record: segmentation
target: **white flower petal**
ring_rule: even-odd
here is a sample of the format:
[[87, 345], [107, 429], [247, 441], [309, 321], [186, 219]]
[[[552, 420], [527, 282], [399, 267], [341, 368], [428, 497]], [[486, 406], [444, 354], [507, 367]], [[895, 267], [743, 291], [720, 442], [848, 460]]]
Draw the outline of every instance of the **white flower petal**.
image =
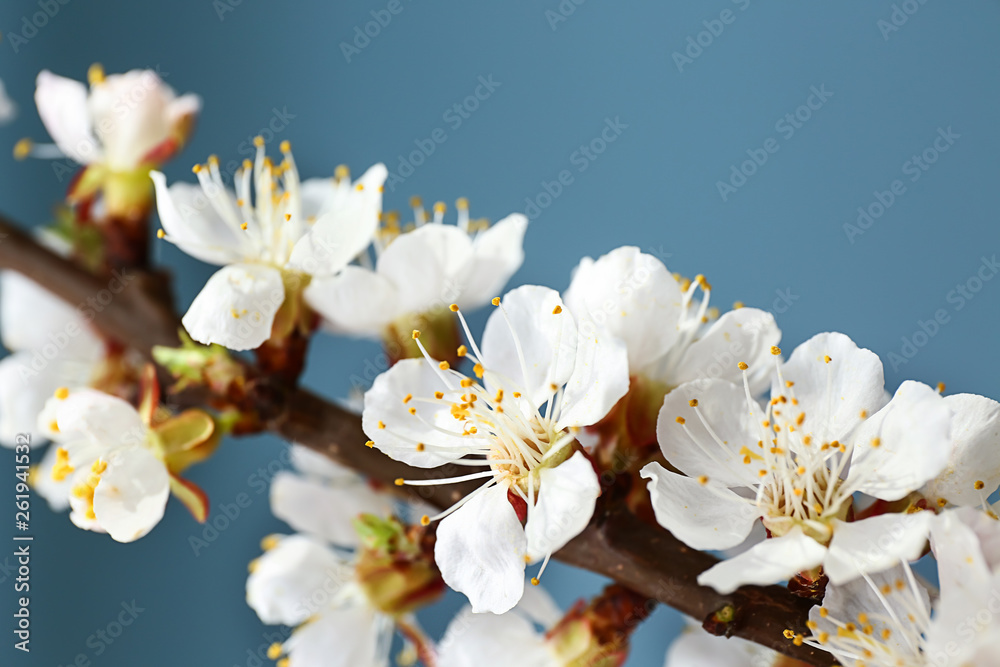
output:
[[506, 487], [495, 486], [481, 493], [439, 523], [435, 548], [435, 558], [445, 582], [452, 588], [468, 597], [474, 612], [489, 612], [500, 614], [510, 610], [520, 599], [524, 586], [524, 571], [527, 542], [525, 533], [515, 511], [508, 500]]
[[847, 483], [854, 490], [888, 501], [898, 500], [936, 476], [947, 463], [950, 450], [952, 411], [938, 393], [926, 385], [908, 380], [900, 386], [893, 398], [884, 408], [864, 422], [851, 437], [854, 447]]
[[749, 365], [752, 380], [751, 389], [754, 395], [762, 394], [772, 373], [771, 348], [780, 342], [781, 332], [771, 314], [754, 308], [740, 308], [723, 314], [701, 337], [690, 345], [679, 361], [670, 378], [664, 378], [671, 386], [709, 377], [742, 384], [742, 374], [737, 364], [742, 361]]
[[[986, 397], [969, 394], [959, 394], [945, 397], [943, 403], [953, 411], [951, 436], [952, 448], [946, 467], [920, 491], [931, 500], [943, 498], [957, 505], [977, 506], [1000, 487], [1000, 403]], [[976, 483], [982, 481], [984, 486], [980, 491], [975, 488]]]
[[0, 360], [0, 444], [6, 447], [14, 447], [18, 434], [31, 433], [31, 446], [42, 444], [47, 438], [50, 429], [39, 427], [39, 418], [47, 402], [58, 388], [65, 386], [82, 386], [88, 383], [95, 369], [95, 364], [62, 360], [58, 358], [47, 360], [41, 353], [17, 352]]
[[457, 303], [464, 309], [476, 309], [489, 303], [491, 299], [499, 294], [515, 272], [519, 269], [524, 260], [523, 241], [529, 220], [523, 214], [511, 214], [496, 223], [488, 229], [477, 234], [472, 242], [471, 269], [467, 272]]
[[38, 464], [32, 483], [32, 488], [45, 499], [53, 512], [63, 512], [70, 507], [69, 495], [73, 484], [73, 476], [68, 476], [62, 481], [53, 480], [51, 473], [57, 459], [58, 445], [53, 445], [47, 448], [41, 460]]
[[478, 614], [467, 608], [461, 611], [449, 625], [439, 645], [438, 667], [507, 667], [515, 663], [520, 667], [558, 667], [562, 665], [546, 645], [545, 637], [534, 629], [528, 620], [513, 612], [500, 615]]
[[[507, 314], [498, 309], [493, 312], [487, 322], [482, 339], [481, 350], [484, 357], [482, 361], [487, 371], [508, 379], [524, 390], [535, 406], [542, 405], [553, 393], [552, 385], [561, 386], [571, 377], [576, 361], [577, 328], [572, 315], [566, 311], [557, 292], [545, 287], [526, 285], [513, 290], [503, 297], [502, 306]], [[520, 345], [528, 378], [524, 376], [515, 340], [515, 336]]]
[[[461, 436], [462, 423], [451, 416], [448, 404], [440, 405], [423, 400], [403, 401], [409, 394], [418, 399], [430, 398], [436, 391], [444, 389], [434, 369], [424, 359], [406, 359], [398, 362], [387, 371], [379, 375], [365, 395], [362, 423], [363, 430], [379, 449], [395, 459], [416, 467], [434, 468], [467, 455], [476, 438]], [[423, 452], [416, 451], [418, 442], [426, 446]], [[452, 437], [440, 429], [446, 429], [455, 433]], [[416, 409], [415, 415], [408, 412], [412, 408]]]
[[710, 482], [703, 486], [697, 480], [670, 472], [655, 462], [646, 465], [640, 473], [643, 478], [649, 480], [647, 487], [650, 493], [652, 506], [658, 523], [692, 548], [702, 550], [716, 550], [732, 548], [740, 544], [746, 539], [759, 516], [754, 505], [723, 486]]
[[804, 535], [798, 526], [782, 537], [768, 539], [736, 557], [721, 562], [699, 575], [697, 583], [714, 588], [718, 593], [729, 594], [741, 586], [749, 584], [766, 585], [787, 580], [797, 573], [821, 565], [827, 549], [811, 538]]
[[346, 586], [353, 584], [354, 569], [334, 552], [316, 539], [302, 535], [293, 535], [281, 539], [276, 546], [262, 555], [247, 580], [246, 593], [247, 602], [265, 624], [298, 625], [329, 605], [333, 598]]
[[281, 274], [278, 270], [263, 265], [247, 264], [235, 264], [221, 268], [212, 276], [190, 306], [182, 321], [185, 328], [194, 340], [204, 344], [218, 344], [236, 351], [255, 349], [270, 338], [274, 318], [284, 299], [284, 288]]
[[835, 521], [833, 526], [834, 532], [824, 564], [824, 571], [835, 585], [845, 583], [862, 575], [886, 570], [904, 561], [914, 561], [920, 558], [927, 543], [933, 512], [918, 512], [913, 514], [886, 514], [850, 523]]
[[88, 91], [85, 84], [42, 70], [37, 77], [35, 99], [39, 114], [49, 134], [63, 153], [80, 164], [89, 164], [102, 159], [102, 152], [93, 133], [90, 113], [88, 107]]
[[[884, 405], [884, 384], [882, 363], [871, 350], [859, 348], [849, 337], [839, 333], [820, 333], [799, 345], [781, 368], [781, 380], [776, 376], [772, 388], [772, 396], [786, 395], [789, 391], [781, 381], [795, 382], [790, 394], [798, 399], [799, 406], [785, 405], [784, 415], [793, 419], [802, 411], [806, 414], [805, 431], [821, 444], [843, 439], [862, 421], [861, 412], [871, 415]], [[830, 356], [830, 363], [824, 360]]]
[[677, 327], [681, 314], [682, 294], [677, 281], [659, 260], [631, 246], [624, 246], [614, 250], [595, 261], [585, 260], [580, 263], [566, 292], [566, 302], [577, 317], [582, 320], [588, 319], [608, 328], [611, 334], [625, 341], [627, 347], [630, 373], [635, 374], [664, 355], [677, 342], [679, 334]]
[[[752, 407], [756, 416], [752, 418], [743, 387], [723, 380], [704, 380], [684, 384], [667, 394], [657, 420], [657, 438], [664, 456], [674, 466], [691, 477], [706, 476], [716, 483], [731, 487], [755, 485], [759, 479], [758, 470], [766, 468], [758, 452], [763, 430], [754, 420], [763, 419], [764, 411], [756, 402]], [[752, 459], [749, 464], [743, 463], [748, 455]], [[691, 401], [697, 401], [697, 407], [691, 407]], [[677, 423], [678, 416], [684, 420], [683, 424]], [[722, 445], [712, 435], [713, 431]]]
[[297, 531], [310, 534], [324, 539], [335, 545], [347, 548], [359, 546], [359, 539], [352, 522], [361, 514], [367, 513], [385, 517], [392, 513], [393, 504], [390, 496], [375, 491], [362, 482], [357, 482], [338, 485], [330, 485], [304, 478], [289, 472], [281, 471], [271, 481], [270, 498], [272, 513]]
[[521, 599], [515, 607], [514, 612], [524, 616], [531, 621], [547, 629], [552, 628], [562, 619], [563, 613], [554, 600], [541, 585], [525, 586]]
[[5, 347], [11, 351], [39, 351], [44, 360], [57, 359], [82, 361], [95, 361], [103, 357], [104, 343], [79, 310], [21, 274], [11, 271], [0, 271], [0, 336]]
[[[911, 618], [916, 623], [913, 606], [914, 602], [921, 604], [925, 610], [929, 610], [929, 597], [926, 590], [921, 587], [918, 591], [919, 599], [914, 601], [912, 589], [906, 584], [907, 576], [903, 567], [897, 566], [883, 572], [870, 575], [871, 584], [862, 577], [841, 585], [829, 584], [822, 606], [816, 605], [810, 610], [809, 619], [817, 624], [816, 632], [826, 632], [836, 638], [838, 629], [834, 619], [843, 623], [856, 623], [859, 616], [864, 614], [872, 628], [871, 636], [878, 637], [880, 645], [889, 646], [896, 656], [913, 656], [913, 651], [895, 623], [887, 623], [892, 617], [883, 603], [882, 598], [887, 602], [892, 613], [899, 619]], [[853, 651], [846, 653], [831, 651], [845, 665], [854, 665], [857, 657]], [[887, 586], [892, 592], [879, 598], [872, 585], [881, 590]], [[904, 583], [904, 589], [896, 588], [899, 581]], [[888, 640], [883, 635], [883, 630], [889, 630]], [[820, 612], [821, 608], [826, 610], [827, 616]]]
[[308, 476], [341, 483], [363, 482], [363, 478], [351, 469], [334, 461], [327, 456], [305, 446], [297, 444], [292, 444], [289, 450], [291, 463], [296, 470]]
[[596, 500], [600, 493], [600, 485], [594, 467], [582, 452], [576, 452], [568, 460], [553, 468], [544, 468], [538, 473], [539, 487], [536, 504], [529, 510], [527, 522], [524, 529], [527, 539], [527, 553], [533, 562], [559, 550], [586, 527], [593, 513]]
[[381, 188], [388, 173], [384, 165], [379, 164], [370, 168], [357, 183], [361, 188], [355, 187], [332, 200], [326, 212], [294, 246], [287, 267], [314, 276], [333, 275], [345, 267], [372, 242], [378, 225], [382, 199]]
[[333, 331], [350, 335], [377, 338], [382, 336], [386, 328], [400, 314], [398, 291], [393, 283], [382, 275], [362, 267], [351, 265], [335, 276], [314, 278], [304, 292], [305, 298], [309, 305], [325, 319]]
[[[165, 175], [157, 171], [151, 171], [150, 176], [154, 184], [158, 213], [163, 230], [179, 248], [189, 255], [207, 263], [222, 265], [238, 262], [242, 257], [247, 255], [250, 243], [246, 234], [238, 234], [218, 213], [200, 185], [181, 182], [175, 183], [168, 188]], [[234, 194], [226, 192], [225, 196], [236, 211]]]
[[164, 464], [148, 450], [140, 445], [117, 450], [110, 455], [107, 467], [94, 491], [94, 510], [97, 520], [113, 539], [120, 542], [131, 542], [144, 536], [162, 519], [169, 494], [169, 475]]
[[628, 392], [630, 381], [628, 374], [627, 351], [623, 342], [603, 332], [598, 333], [583, 323], [579, 330], [575, 361], [573, 371], [566, 384], [558, 414], [557, 428], [589, 426], [596, 423], [606, 416], [619, 400]]
[[324, 610], [319, 617], [295, 630], [284, 646], [287, 651], [290, 664], [299, 667], [382, 667], [378, 661], [378, 647], [383, 644], [380, 634], [391, 632], [392, 625], [388, 618], [382, 616], [373, 609], [363, 606], [352, 606], [343, 608]]
[[425, 312], [446, 307], [457, 300], [462, 291], [472, 258], [472, 243], [466, 233], [454, 226], [439, 224], [426, 224], [413, 231], [399, 235], [380, 256], [377, 262], [377, 272], [395, 287], [397, 295], [396, 312], [400, 314]]
[[102, 82], [91, 86], [88, 104], [95, 132], [103, 145], [108, 166], [115, 171], [127, 171], [135, 168], [141, 164], [149, 152], [169, 138], [172, 127], [167, 114], [168, 105], [174, 96], [173, 91], [167, 88], [153, 70], [132, 70], [125, 73], [108, 75]]
[[[149, 431], [137, 411], [132, 405], [120, 398], [95, 390], [87, 388], [73, 391], [65, 400], [51, 399], [56, 402], [56, 419], [61, 432], [67, 434], [79, 434], [108, 450], [145, 444]], [[70, 459], [74, 466], [80, 466], [75, 456]]]

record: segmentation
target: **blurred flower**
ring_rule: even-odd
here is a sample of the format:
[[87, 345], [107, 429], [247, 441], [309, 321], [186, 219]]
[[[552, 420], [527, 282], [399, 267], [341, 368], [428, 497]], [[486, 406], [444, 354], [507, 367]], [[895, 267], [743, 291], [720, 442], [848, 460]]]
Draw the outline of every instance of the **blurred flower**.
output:
[[60, 386], [88, 386], [96, 377], [105, 354], [105, 345], [80, 311], [19, 273], [4, 270], [0, 275], [0, 334], [4, 347], [12, 353], [0, 361], [0, 444], [13, 448], [16, 433], [32, 433], [32, 446], [47, 441], [36, 427], [38, 416], [48, 400]]
[[457, 305], [451, 305], [468, 337], [470, 347], [460, 346], [457, 356], [471, 360], [476, 380], [427, 355], [417, 330], [412, 334], [426, 359], [401, 361], [377, 378], [366, 395], [362, 424], [372, 446], [409, 465], [428, 468], [446, 464], [484, 468], [488, 470], [446, 479], [397, 481], [397, 484], [428, 485], [483, 479], [484, 485], [429, 522], [441, 518], [434, 555], [448, 585], [468, 596], [474, 611], [501, 613], [512, 608], [522, 595], [525, 564], [548, 558], [587, 526], [600, 490], [596, 472], [575, 441], [576, 429], [600, 420], [628, 388], [624, 347], [615, 339], [598, 334], [590, 322], [576, 321], [553, 289], [526, 285], [508, 293], [487, 322], [480, 351]]
[[15, 157], [69, 158], [87, 167], [74, 181], [68, 196], [70, 203], [76, 203], [90, 199], [99, 192], [103, 194], [103, 204], [110, 216], [134, 218], [143, 214], [149, 202], [148, 171], [171, 159], [186, 143], [201, 105], [200, 99], [191, 93], [178, 97], [153, 70], [134, 70], [121, 74], [105, 75], [102, 66], [94, 64], [88, 74], [90, 86], [43, 70], [38, 76], [35, 98], [39, 114], [56, 145], [36, 145], [24, 138], [15, 148]]
[[363, 479], [319, 454], [295, 445], [292, 450], [292, 462], [303, 475], [280, 473], [272, 482], [271, 501], [274, 514], [305, 534], [268, 536], [262, 544], [267, 551], [252, 563], [247, 583], [247, 601], [264, 623], [298, 626], [286, 642], [272, 645], [267, 655], [274, 660], [286, 655], [278, 664], [300, 667], [387, 666], [394, 630], [400, 631], [418, 654], [431, 650], [416, 621], [412, 611], [436, 598], [445, 587], [434, 564], [421, 527], [408, 529], [389, 515], [394, 507], [390, 495], [367, 487]]
[[410, 231], [401, 230], [396, 213], [389, 213], [373, 244], [377, 259], [374, 267], [366, 266], [367, 254], [362, 256], [362, 265], [351, 265], [338, 275], [314, 280], [306, 290], [307, 299], [325, 319], [333, 331], [358, 336], [384, 339], [395, 357], [420, 357], [408, 334], [416, 327], [431, 335], [425, 340], [433, 354], [456, 345], [457, 333], [446, 307], [453, 301], [467, 311], [485, 306], [504, 286], [524, 260], [523, 241], [528, 222], [522, 214], [512, 214], [488, 228], [486, 221], [470, 221], [467, 200], [457, 201], [458, 217], [456, 225], [444, 224], [445, 205], [441, 202], [434, 205], [434, 219], [428, 220], [419, 198], [414, 198], [414, 228]]
[[[377, 227], [386, 170], [382, 164], [373, 165], [353, 186], [348, 177], [300, 181], [288, 141], [281, 143], [284, 161], [276, 167], [265, 154], [264, 143], [258, 136], [256, 161], [246, 160], [235, 175], [236, 193], [227, 190], [215, 156], [194, 168], [201, 187], [179, 182], [167, 187], [165, 175], [155, 171], [150, 173], [155, 185], [158, 209], [163, 229], [159, 234], [195, 258], [224, 267], [211, 277], [182, 320], [192, 339], [204, 344], [216, 343], [233, 350], [255, 349], [273, 336], [280, 339], [296, 328], [309, 328], [310, 312], [302, 302], [303, 291], [312, 279], [332, 275], [342, 270], [369, 245]], [[251, 199], [251, 182], [256, 193]]]
[[[158, 394], [147, 382], [154, 371], [149, 367], [141, 412], [122, 399], [91, 389], [68, 390], [60, 387], [39, 416], [40, 423], [58, 445], [55, 461], [46, 467], [53, 483], [72, 479], [68, 487], [72, 521], [80, 528], [107, 533], [118, 542], [131, 542], [147, 534], [162, 518], [168, 496], [173, 492], [192, 512], [199, 521], [204, 521], [208, 512], [208, 499], [198, 487], [178, 476], [186, 467], [210, 454], [219, 442], [213, 421], [205, 412], [190, 410], [165, 420], [154, 418]], [[36, 488], [43, 493], [66, 493], [66, 484], [47, 484]]]
[[714, 380], [686, 383], [666, 396], [657, 428], [663, 454], [687, 477], [667, 471], [654, 462], [643, 469], [658, 522], [695, 549], [727, 549], [744, 541], [757, 518], [761, 518], [771, 538], [701, 574], [698, 582], [728, 594], [744, 583], [771, 584], [799, 574], [808, 585], [820, 579], [819, 565], [835, 585], [863, 574], [889, 568], [902, 558], [916, 558], [923, 550], [932, 513], [886, 514], [852, 522], [852, 494], [859, 492], [887, 501], [900, 500], [940, 473], [950, 452], [952, 411], [937, 391], [917, 382], [904, 382], [885, 407], [882, 365], [875, 353], [859, 348], [844, 334], [818, 334], [798, 347], [786, 363], [778, 361], [780, 350], [774, 348], [776, 367], [770, 400], [765, 410], [751, 397], [747, 379], [742, 390], [729, 382]]

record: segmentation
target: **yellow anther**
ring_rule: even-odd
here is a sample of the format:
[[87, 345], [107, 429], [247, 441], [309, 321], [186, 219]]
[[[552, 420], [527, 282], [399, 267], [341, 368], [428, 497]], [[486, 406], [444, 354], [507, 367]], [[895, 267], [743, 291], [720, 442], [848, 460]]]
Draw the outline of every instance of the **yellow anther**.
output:
[[474, 381], [470, 378], [463, 378], [460, 382], [460, 386], [463, 388], [467, 388], [472, 386]]
[[281, 152], [285, 153], [290, 152], [291, 148], [290, 141], [286, 140], [282, 140], [279, 146]]
[[825, 632], [821, 632], [817, 637], [819, 643], [824, 644], [828, 642], [829, 640], [829, 633]]
[[283, 652], [282, 645], [279, 643], [273, 643], [267, 650], [267, 657], [271, 660], [275, 660], [279, 658]]
[[936, 502], [936, 503], [938, 507], [943, 508], [947, 505], [947, 500], [943, 498], [938, 498]]
[[427, 515], [423, 515], [420, 520], [421, 525], [424, 526], [428, 526], [430, 523], [430, 517]]
[[440, 391], [436, 391], [434, 395], [436, 399], [440, 400], [444, 398], [444, 393]]
[[699, 403], [697, 399], [690, 399], [689, 402], [689, 406], [692, 407], [697, 407]]
[[447, 210], [447, 205], [443, 201], [439, 201], [434, 203], [433, 209], [435, 213], [444, 214]]
[[868, 414], [867, 410], [863, 410], [865, 409], [861, 410], [859, 414], [860, 418], [864, 419], [867, 418]]
[[439, 364], [439, 368], [442, 370], [447, 370], [451, 367], [447, 361], [441, 361]]
[[941, 382], [940, 381], [937, 385], [937, 392], [943, 394], [944, 392], [946, 387], [945, 383]]
[[290, 667], [291, 663], [290, 658], [286, 657], [276, 662], [276, 667]]
[[772, 346], [770, 349], [771, 354], [775, 356], [777, 356], [781, 354], [781, 350], [780, 348], [776, 346]]
[[334, 173], [334, 178], [338, 180], [344, 180], [350, 178], [350, 171], [348, 165], [341, 164], [336, 167]]
[[254, 137], [253, 142], [254, 146], [257, 147], [263, 147], [265, 144], [263, 137], [258, 135], [259, 136]]
[[55, 398], [62, 400], [66, 399], [69, 395], [69, 389], [65, 387], [59, 387], [55, 392]]
[[166, 234], [164, 230], [162, 229], [158, 229], [157, 232], [157, 238], [161, 239], [165, 238]]
[[551, 313], [555, 314], [559, 314], [561, 313], [563, 309], [560, 305], [556, 305]]
[[218, 167], [219, 163], [219, 159], [217, 155], [212, 154], [208, 157], [207, 162], [209, 165], [213, 166]]
[[877, 448], [881, 446], [881, 439], [878, 437], [876, 437], [872, 439], [871, 445], [873, 448]]
[[464, 357], [466, 356], [468, 351], [466, 346], [465, 345], [461, 345], [457, 348], [456, 353], [458, 357]]
[[199, 164], [195, 164], [192, 168], [192, 172], [196, 174], [200, 173], [203, 169], [203, 165]]
[[820, 607], [819, 612], [821, 618], [827, 618], [829, 614], [829, 610], [824, 607]]
[[457, 312], [459, 311], [459, 307], [458, 305], [453, 303], [449, 307], [449, 309], [453, 312]]
[[797, 469], [797, 474], [801, 476], [805, 474], [807, 470], [804, 466], [799, 466]]
[[469, 202], [467, 198], [461, 197], [456, 200], [455, 205], [458, 210], [468, 210], [469, 206]]
[[785, 629], [783, 632], [783, 636], [788, 639], [792, 639], [795, 635], [793, 631], [789, 629]]
[[107, 467], [107, 463], [101, 459], [97, 459], [91, 466], [91, 471], [96, 475], [101, 475], [106, 471]]
[[242, 165], [243, 169], [248, 170], [252, 168], [253, 167], [253, 163], [248, 159], [244, 159], [242, 163]]
[[369, 448], [373, 448], [375, 443], [371, 440], [367, 440], [369, 441], [366, 441], [365, 446]]
[[533, 586], [538, 586], [540, 582], [540, 580], [536, 577], [532, 577], [530, 581]]
[[60, 446], [57, 450], [57, 459], [51, 470], [51, 478], [57, 482], [62, 481], [71, 473], [75, 470], [70, 464], [68, 451]]
[[418, 196], [412, 196], [409, 201], [411, 208], [418, 208], [422, 207], [423, 203], [422, 202], [422, 198]]
[[421, 452], [425, 451], [426, 447], [424, 443], [417, 443], [416, 447], [415, 448], [417, 452]]
[[495, 306], [499, 306], [500, 304], [500, 298], [498, 297], [494, 297], [491, 301], [492, 305]]
[[802, 646], [804, 643], [804, 639], [803, 635], [799, 634], [795, 635], [795, 636], [793, 640], [793, 644], [796, 646]]
[[410, 402], [413, 398], [413, 397], [412, 393], [408, 393], [403, 399], [403, 403], [406, 404]]
[[363, 191], [364, 189], [364, 185], [361, 183], [357, 183], [355, 187], [356, 190], [359, 191]]
[[737, 301], [733, 303], [733, 309], [739, 309], [743, 308], [745, 304], [741, 301]]
[[402, 478], [396, 478], [393, 483], [397, 486], [402, 486], [405, 484], [405, 480]]
[[248, 229], [248, 224], [247, 222], [243, 222], [240, 226], [243, 231], [244, 229], [244, 231]]
[[482, 379], [484, 375], [484, 368], [481, 364], [477, 363], [473, 369], [476, 377]]
[[686, 421], [683, 417], [679, 416], [677, 416], [675, 421], [679, 424], [684, 425]]
[[412, 339], [417, 340], [420, 336], [421, 332], [418, 330], [414, 329], [411, 334], [412, 338]]
[[276, 535], [268, 535], [261, 540], [260, 546], [261, 550], [266, 551], [270, 551], [278, 545], [280, 541], [280, 537]]
[[386, 425], [380, 420], [377, 425], [379, 429], [385, 429], [386, 427]]
[[408, 410], [409, 414], [415, 416], [417, 411], [415, 407], [410, 407]]
[[709, 478], [704, 475], [697, 477], [697, 481], [702, 485], [707, 485]]
[[806, 623], [807, 628], [811, 629], [809, 630], [814, 630], [818, 629], [818, 624], [814, 621], [809, 619]]
[[748, 364], [742, 361], [738, 363], [738, 366], [739, 370], [744, 371], [748, 369]]
[[520, 398], [522, 394], [519, 392], [516, 391], [512, 393], [512, 394], [515, 399]]
[[52, 420], [49, 424], [49, 429], [54, 432], [58, 432], [60, 431], [57, 420]]
[[974, 484], [974, 488], [977, 490], [982, 490], [985, 486], [984, 482], [980, 480], [976, 480]]
[[291, 220], [291, 214], [287, 213], [284, 215], [286, 222]]
[[88, 81], [91, 86], [97, 85], [103, 83], [105, 80], [105, 72], [103, 66], [99, 63], [93, 63], [88, 69]]
[[18, 160], [22, 160], [28, 157], [34, 145], [32, 140], [28, 138], [22, 138], [14, 145], [13, 154], [14, 158]]
[[801, 426], [804, 421], [806, 416], [805, 413], [800, 413], [796, 419], [796, 424], [800, 426]]

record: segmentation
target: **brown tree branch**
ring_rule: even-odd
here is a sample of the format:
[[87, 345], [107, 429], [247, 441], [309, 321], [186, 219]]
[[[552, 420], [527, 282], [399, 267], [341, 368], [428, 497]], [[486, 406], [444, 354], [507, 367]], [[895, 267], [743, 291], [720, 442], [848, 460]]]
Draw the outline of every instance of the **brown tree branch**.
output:
[[[665, 530], [648, 524], [626, 511], [611, 488], [600, 498], [593, 518], [587, 529], [554, 556], [559, 560], [605, 576], [651, 599], [668, 605], [704, 622], [718, 612], [734, 614], [731, 622], [712, 624], [714, 631], [748, 639], [808, 663], [824, 667], [834, 663], [830, 654], [805, 646], [796, 646], [782, 635], [785, 629], [808, 634], [805, 624], [811, 604], [778, 586], [747, 586], [728, 596], [697, 584], [698, 575], [719, 561], [709, 554], [690, 549]], [[125, 273], [120, 278], [126, 287], [117, 294], [107, 281], [86, 272], [38, 244], [10, 222], [0, 216], [0, 267], [20, 272], [93, 317], [93, 324], [105, 334], [150, 357], [153, 345], [177, 346], [179, 322], [171, 304], [166, 274]], [[375, 480], [391, 485], [396, 478], [428, 478], [442, 476], [439, 471], [415, 470], [367, 447], [358, 417], [306, 390], [297, 389], [268, 424], [268, 429], [285, 439], [310, 447]], [[467, 485], [444, 485], [428, 487], [403, 487], [406, 491], [437, 507], [446, 508], [474, 488]], [[101, 297], [105, 291], [111, 291], [111, 300]]]

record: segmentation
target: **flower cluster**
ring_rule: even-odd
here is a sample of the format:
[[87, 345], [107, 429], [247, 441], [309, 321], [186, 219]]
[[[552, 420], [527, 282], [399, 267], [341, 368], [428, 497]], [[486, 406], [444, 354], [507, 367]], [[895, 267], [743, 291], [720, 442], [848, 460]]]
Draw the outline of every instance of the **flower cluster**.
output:
[[[281, 472], [271, 484], [271, 510], [296, 533], [268, 536], [247, 580], [247, 601], [263, 622], [295, 628], [267, 654], [284, 666], [388, 665], [395, 632], [403, 637], [402, 663], [449, 667], [512, 663], [550, 667], [618, 667], [625, 661], [630, 630], [651, 611], [637, 595], [616, 585], [562, 615], [537, 587], [551, 557], [580, 535], [627, 511], [667, 530], [691, 549], [735, 553], [701, 573], [697, 582], [727, 596], [743, 586], [780, 584], [816, 603], [806, 628], [786, 630], [788, 645], [826, 650], [845, 665], [995, 665], [1000, 646], [992, 592], [1000, 585], [1000, 521], [990, 499], [1000, 487], [1000, 402], [908, 380], [887, 393], [880, 358], [839, 332], [818, 333], [785, 355], [773, 315], [738, 303], [726, 313], [710, 305], [712, 288], [705, 276], [672, 274], [659, 258], [628, 245], [579, 262], [564, 293], [536, 284], [503, 291], [523, 262], [527, 218], [514, 213], [493, 224], [471, 218], [467, 199], [458, 199], [453, 225], [444, 204], [411, 199], [412, 222], [382, 207], [387, 168], [377, 163], [355, 180], [343, 164], [328, 178], [302, 179], [287, 140], [274, 160], [258, 137], [254, 156], [224, 173], [216, 155], [192, 168], [198, 183], [169, 182], [158, 169], [185, 144], [201, 104], [195, 95], [178, 96], [152, 71], [107, 75], [95, 64], [86, 85], [45, 72], [38, 76], [36, 102], [55, 146], [18, 142], [17, 156], [67, 156], [82, 164], [58, 221], [39, 241], [118, 289], [131, 269], [149, 276], [145, 243], [154, 194], [161, 227], [156, 236], [200, 261], [219, 266], [182, 317], [181, 346], [134, 350], [93, 327], [94, 309], [71, 307], [21, 274], [0, 272], [0, 338], [11, 354], [0, 362], [0, 442], [9, 446], [23, 433], [52, 443], [31, 477], [34, 488], [78, 526], [126, 543], [143, 537], [161, 520], [171, 494], [203, 522], [210, 511], [206, 494], [180, 474], [213, 453], [225, 434], [260, 431], [287, 417], [311, 337], [322, 333], [381, 340], [389, 366], [369, 386], [357, 411], [367, 442], [396, 484], [367, 480], [300, 446], [291, 446], [295, 472]], [[668, 666], [795, 664], [758, 646], [688, 632], [670, 649]], [[447, 584], [470, 601], [437, 644], [421, 630], [415, 612], [438, 599]], [[168, 390], [180, 406], [197, 394], [206, 407], [182, 409], [161, 405], [159, 379], [148, 353], [178, 382]], [[915, 575], [911, 564], [930, 554], [938, 561], [939, 595]], [[491, 305], [482, 333], [475, 336], [465, 313]]]

